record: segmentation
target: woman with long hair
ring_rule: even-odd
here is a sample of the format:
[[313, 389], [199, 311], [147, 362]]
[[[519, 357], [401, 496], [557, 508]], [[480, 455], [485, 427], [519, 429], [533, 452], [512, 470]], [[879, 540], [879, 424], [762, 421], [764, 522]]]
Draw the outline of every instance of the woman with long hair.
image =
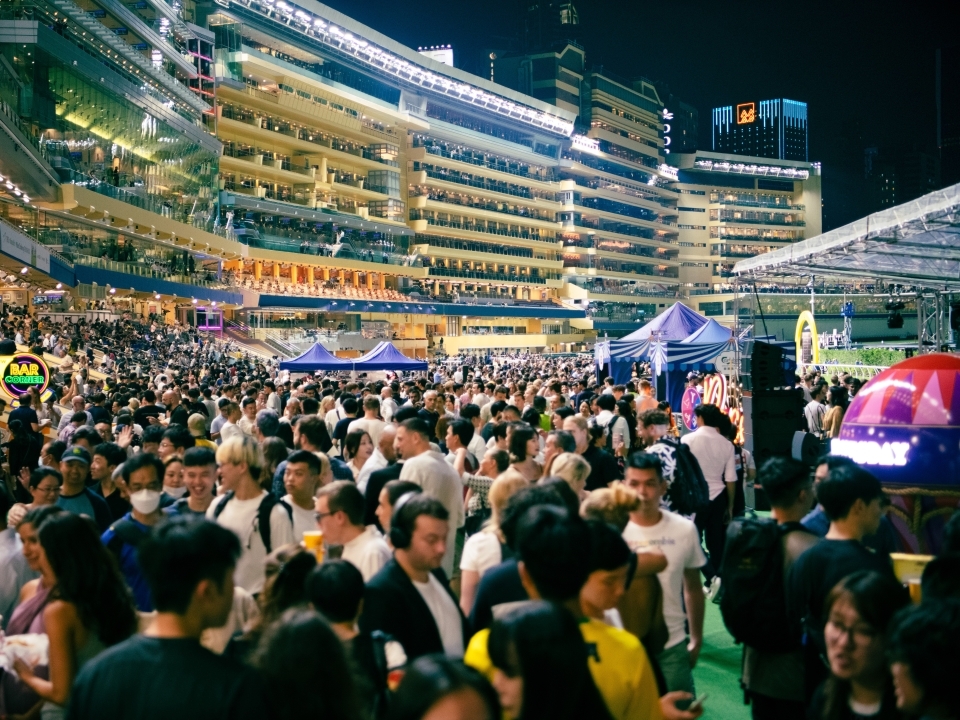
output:
[[585, 718], [600, 720], [612, 718], [589, 670], [587, 649], [575, 617], [562, 606], [538, 600], [511, 611], [493, 623], [488, 642], [489, 655], [494, 668], [492, 681], [504, 711], [516, 720], [578, 720]]
[[828, 408], [823, 418], [822, 426], [827, 438], [834, 438], [839, 437], [841, 424], [844, 416], [847, 403], [847, 390], [842, 386], [831, 386], [828, 391]]
[[289, 452], [287, 446], [281, 438], [277, 437], [271, 437], [265, 439], [261, 444], [264, 460], [264, 466], [261, 470], [260, 480], [260, 484], [263, 489], [270, 491], [272, 487], [274, 475], [278, 466], [288, 457]]
[[501, 714], [496, 692], [481, 674], [458, 661], [439, 655], [426, 655], [418, 658], [409, 665], [394, 697], [390, 715], [390, 720], [447, 720], [453, 718], [470, 718], [474, 720], [499, 720]]
[[363, 430], [355, 430], [347, 434], [344, 443], [344, 459], [348, 460], [348, 466], [354, 475], [354, 479], [358, 478], [363, 466], [371, 456], [374, 450], [373, 442], [369, 434]]
[[511, 458], [511, 467], [516, 470], [530, 482], [535, 482], [540, 479], [543, 471], [542, 467], [535, 459], [540, 450], [538, 437], [536, 431], [527, 424], [519, 424], [511, 430], [509, 442], [509, 450]]
[[624, 450], [625, 455], [628, 455], [635, 450], [639, 449], [638, 444], [638, 423], [636, 415], [627, 400], [621, 399], [616, 403], [616, 414], [625, 419], [628, 427], [628, 436], [629, 440]]
[[311, 609], [292, 608], [264, 631], [255, 655], [254, 662], [264, 678], [271, 703], [277, 717], [286, 718], [322, 718], [326, 720], [357, 720], [360, 716], [360, 706], [344, 648], [340, 640], [323, 617]]
[[34, 595], [42, 587], [49, 588], [48, 598], [42, 612], [42, 627], [37, 628], [49, 637], [49, 662], [46, 677], [20, 660], [15, 661], [15, 668], [22, 681], [44, 700], [40, 715], [43, 720], [55, 720], [62, 717], [75, 677], [83, 665], [105, 649], [128, 638], [137, 630], [137, 617], [132, 598], [111, 554], [102, 543], [96, 527], [89, 518], [69, 513], [54, 513], [38, 524], [39, 547], [34, 548], [41, 578], [33, 590]]
[[278, 620], [285, 611], [306, 602], [305, 585], [306, 579], [317, 563], [315, 555], [295, 544], [287, 544], [275, 550], [267, 556], [265, 563], [265, 580], [263, 589], [257, 598], [260, 615], [257, 622], [247, 629], [242, 636], [232, 637], [223, 654], [245, 660], [257, 646], [266, 627]]
[[899, 718], [891, 677], [885, 658], [887, 631], [893, 617], [909, 600], [906, 591], [892, 576], [870, 571], [858, 571], [848, 576], [835, 586], [825, 601], [826, 624], [824, 628], [824, 637], [831, 674], [815, 693], [808, 714], [810, 720], [858, 720], [865, 718], [888, 720]]

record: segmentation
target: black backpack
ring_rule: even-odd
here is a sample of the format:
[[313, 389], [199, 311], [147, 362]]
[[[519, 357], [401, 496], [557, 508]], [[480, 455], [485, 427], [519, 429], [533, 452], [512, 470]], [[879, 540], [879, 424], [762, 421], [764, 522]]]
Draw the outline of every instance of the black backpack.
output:
[[[263, 498], [258, 508], [257, 517], [257, 525], [263, 543], [268, 554], [272, 552], [270, 516], [275, 505], [281, 505], [292, 521], [292, 508], [285, 502], [276, 498], [273, 494], [268, 492]], [[234, 497], [234, 491], [229, 491], [224, 495], [224, 499], [214, 509], [214, 519], [218, 518], [226, 506]]]
[[690, 449], [675, 438], [663, 437], [646, 451], [660, 457], [663, 470], [663, 477], [669, 483], [665, 498], [672, 510], [680, 515], [690, 515], [705, 511], [710, 502], [708, 486], [698, 462]]
[[737, 642], [765, 652], [785, 652], [799, 647], [799, 634], [791, 631], [791, 624], [787, 615], [784, 582], [784, 536], [793, 531], [805, 529], [798, 523], [786, 523], [781, 525], [771, 519], [738, 518], [728, 525], [720, 576], [723, 590], [720, 601], [720, 609], [725, 626]]

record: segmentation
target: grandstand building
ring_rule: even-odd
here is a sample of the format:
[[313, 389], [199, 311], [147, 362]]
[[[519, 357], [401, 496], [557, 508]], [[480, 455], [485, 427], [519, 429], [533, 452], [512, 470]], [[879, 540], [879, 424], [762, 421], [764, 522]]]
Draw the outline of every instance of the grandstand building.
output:
[[534, 71], [579, 84], [578, 104], [556, 105], [437, 62], [311, 0], [218, 0], [214, 3], [98, 0], [19, 0], [0, 7], [0, 249], [6, 301], [48, 303], [51, 309], [109, 297], [139, 313], [163, 313], [291, 354], [315, 337], [343, 355], [357, 354], [387, 336], [408, 354], [506, 349], [584, 350], [598, 333], [620, 334], [706, 280], [685, 281], [679, 157], [664, 154], [662, 105], [652, 84], [586, 69], [561, 53], [539, 54]]

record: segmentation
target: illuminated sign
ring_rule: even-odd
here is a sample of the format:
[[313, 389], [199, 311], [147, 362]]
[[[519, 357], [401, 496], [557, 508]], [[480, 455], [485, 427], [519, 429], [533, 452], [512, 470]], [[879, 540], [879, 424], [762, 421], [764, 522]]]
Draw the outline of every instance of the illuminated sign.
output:
[[753, 102], [738, 104], [736, 108], [736, 120], [737, 124], [750, 124], [756, 122], [756, 104]]
[[600, 149], [599, 140], [582, 135], [574, 135], [571, 137], [572, 143], [574, 148], [583, 151], [593, 153], [599, 153]]
[[19, 353], [12, 356], [0, 379], [0, 386], [8, 395], [16, 400], [26, 394], [31, 388], [35, 388], [42, 395], [46, 389], [50, 378], [50, 373], [43, 359], [31, 353]]
[[831, 443], [831, 452], [836, 455], [849, 457], [856, 463], [864, 465], [895, 466], [906, 466], [908, 461], [907, 456], [911, 446], [909, 442], [883, 442], [859, 440], [833, 439]]
[[669, 146], [671, 145], [672, 139], [670, 136], [672, 124], [666, 121], [672, 121], [675, 115], [666, 108], [662, 109], [662, 116], [664, 123], [663, 127], [664, 139], [664, 154], [669, 154], [670, 152]]

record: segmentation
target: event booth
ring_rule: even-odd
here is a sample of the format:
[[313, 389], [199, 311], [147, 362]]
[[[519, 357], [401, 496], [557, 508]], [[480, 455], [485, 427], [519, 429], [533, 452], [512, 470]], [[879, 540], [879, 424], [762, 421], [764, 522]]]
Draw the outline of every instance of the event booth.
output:
[[279, 366], [281, 370], [304, 373], [315, 372], [319, 370], [332, 371], [352, 370], [350, 362], [336, 357], [329, 352], [320, 343], [316, 343], [297, 358], [282, 361]]
[[345, 361], [350, 369], [360, 372], [375, 371], [426, 371], [429, 364], [425, 361], [407, 357], [388, 341], [382, 341], [366, 354], [354, 360]]
[[596, 354], [598, 365], [609, 367], [609, 375], [618, 384], [624, 384], [630, 380], [634, 363], [649, 362], [657, 387], [657, 397], [669, 401], [673, 408], [680, 409], [687, 374], [691, 371], [705, 372], [717, 370], [717, 358], [732, 346], [732, 331], [678, 302], [638, 330], [620, 339], [598, 344]]

